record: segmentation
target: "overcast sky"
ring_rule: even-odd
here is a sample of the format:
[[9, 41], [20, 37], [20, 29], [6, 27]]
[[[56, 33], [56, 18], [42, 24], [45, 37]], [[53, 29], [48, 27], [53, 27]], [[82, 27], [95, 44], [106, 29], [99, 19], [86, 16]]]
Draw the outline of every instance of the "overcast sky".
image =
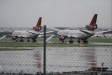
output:
[[89, 24], [91, 19], [92, 18], [94, 14], [98, 14], [98, 19], [97, 21], [98, 27], [112, 27], [111, 20], [112, 22], [111, 15], [111, 0], [0, 0], [0, 26], [5, 27], [33, 27], [36, 23], [39, 17], [41, 16], [43, 20], [42, 22], [43, 26], [44, 24], [48, 26], [49, 27], [61, 27], [85, 27], [85, 25]]

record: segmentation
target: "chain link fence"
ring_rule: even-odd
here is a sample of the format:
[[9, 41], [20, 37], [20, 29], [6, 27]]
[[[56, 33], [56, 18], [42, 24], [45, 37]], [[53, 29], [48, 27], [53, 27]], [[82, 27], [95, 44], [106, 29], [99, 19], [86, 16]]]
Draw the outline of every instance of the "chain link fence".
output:
[[[48, 37], [46, 39], [42, 37], [40, 37], [38, 38], [36, 43], [29, 42], [29, 43], [25, 41], [26, 42], [17, 43], [19, 42], [10, 42], [10, 44], [8, 45], [15, 43], [13, 44], [18, 44], [20, 45], [18, 46], [12, 45], [14, 47], [8, 47], [8, 46], [4, 47], [1, 47], [4, 45], [1, 45], [0, 50], [0, 75], [44, 75], [42, 74], [47, 75], [112, 75], [112, 43], [111, 38], [100, 38], [92, 37], [87, 41], [91, 42], [87, 44], [78, 44], [76, 40], [73, 41], [76, 41], [72, 44], [70, 44], [68, 43], [69, 39], [66, 39], [64, 43], [61, 43], [56, 35], [54, 38], [47, 42], [45, 41]], [[0, 42], [0, 44], [3, 44], [4, 41], [6, 42], [5, 45], [6, 45], [7, 42], [8, 44], [7, 39]], [[24, 47], [23, 45], [25, 44], [29, 44], [31, 46]], [[106, 40], [106, 42], [100, 42], [103, 41]], [[22, 46], [23, 47], [19, 47], [19, 46]], [[44, 41], [42, 40], [45, 39]], [[47, 34], [46, 35], [47, 37]]]

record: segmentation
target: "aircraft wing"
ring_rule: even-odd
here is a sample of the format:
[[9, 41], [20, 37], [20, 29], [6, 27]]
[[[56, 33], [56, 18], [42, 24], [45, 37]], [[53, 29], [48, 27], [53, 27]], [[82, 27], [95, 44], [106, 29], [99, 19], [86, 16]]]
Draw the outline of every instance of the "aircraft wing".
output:
[[47, 42], [52, 39], [55, 35], [51, 35], [48, 39], [47, 37], [46, 43]]
[[4, 39], [7, 35], [5, 35], [1, 37], [0, 40]]
[[39, 35], [37, 34], [41, 34], [38, 32], [30, 31], [26, 31], [29, 33]]
[[[40, 37], [44, 36], [44, 32], [41, 32], [38, 37]], [[55, 31], [48, 31], [45, 33], [49, 35], [50, 32], [50, 34]]]
[[107, 34], [111, 33], [112, 35], [112, 30], [107, 30], [109, 31], [100, 31], [94, 33], [96, 34]]
[[[40, 32], [36, 33], [38, 32], [34, 32], [26, 31], [32, 34], [38, 35], [38, 37], [42, 37], [44, 34], [44, 32]], [[52, 35], [46, 40], [48, 41], [54, 37], [54, 35]], [[48, 34], [53, 32], [55, 31], [47, 31], [46, 34]]]
[[108, 30], [110, 31], [104, 31], [103, 34], [106, 34], [111, 33], [112, 35], [112, 30]]
[[[43, 32], [36, 32], [26, 31], [29, 33], [39, 35], [43, 35], [45, 33]], [[49, 31], [47, 32], [46, 33], [46, 34], [54, 32], [55, 31]]]

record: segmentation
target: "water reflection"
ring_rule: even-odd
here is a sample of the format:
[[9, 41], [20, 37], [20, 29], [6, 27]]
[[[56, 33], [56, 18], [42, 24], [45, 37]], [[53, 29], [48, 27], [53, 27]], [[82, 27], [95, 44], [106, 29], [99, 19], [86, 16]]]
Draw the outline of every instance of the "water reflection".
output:
[[35, 55], [36, 51], [34, 50], [27, 50], [29, 51], [25, 50], [26, 51], [22, 50], [24, 51], [1, 51], [0, 54], [0, 67], [1, 71], [5, 71], [8, 72], [12, 71], [13, 73], [13, 71], [18, 73], [19, 72], [23, 71], [28, 73], [29, 72], [30, 73], [37, 72], [38, 69], [37, 66], [38, 68], [37, 64], [38, 66], [37, 62], [38, 62], [34, 55]]
[[[47, 72], [52, 72], [50, 71], [56, 72], [60, 72], [77, 71], [84, 71], [89, 69], [94, 66], [101, 67], [102, 63], [104, 63], [104, 67], [109, 67], [110, 70], [112, 70], [112, 47], [47, 47]], [[38, 71], [42, 71], [43, 59], [43, 48], [41, 47], [36, 47], [34, 48], [30, 48], [33, 50], [10, 51], [0, 51], [0, 71], [13, 72], [17, 72], [17, 73], [22, 71], [28, 73], [36, 73]]]

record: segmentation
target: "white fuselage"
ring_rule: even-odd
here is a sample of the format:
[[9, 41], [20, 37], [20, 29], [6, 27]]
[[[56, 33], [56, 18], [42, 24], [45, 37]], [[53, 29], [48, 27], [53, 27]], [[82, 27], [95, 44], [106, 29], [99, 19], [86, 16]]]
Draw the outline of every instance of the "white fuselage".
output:
[[27, 31], [23, 30], [25, 31], [15, 31], [12, 33], [12, 37], [16, 37], [14, 36], [19, 37], [24, 37], [25, 39], [25, 37], [29, 38], [35, 36], [35, 35], [39, 35], [39, 32], [33, 31]]
[[82, 30], [83, 31], [79, 30], [61, 30], [56, 34], [68, 37], [73, 37], [77, 39], [80, 39], [87, 38], [95, 34], [94, 31]]

